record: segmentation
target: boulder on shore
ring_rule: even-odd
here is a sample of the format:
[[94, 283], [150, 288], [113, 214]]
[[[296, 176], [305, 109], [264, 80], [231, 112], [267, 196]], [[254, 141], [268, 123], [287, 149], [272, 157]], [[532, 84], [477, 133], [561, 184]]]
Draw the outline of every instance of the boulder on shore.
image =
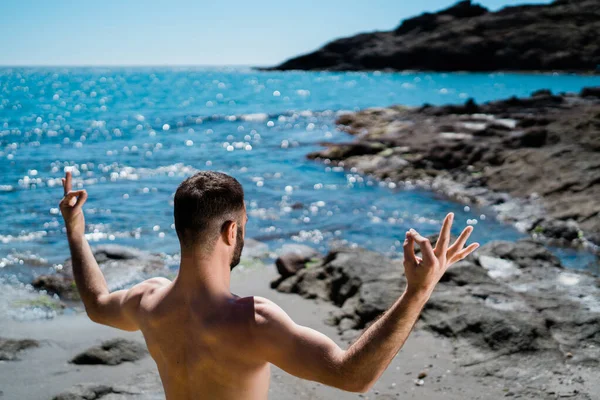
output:
[[13, 361], [18, 360], [18, 353], [27, 349], [35, 347], [39, 347], [39, 343], [37, 340], [27, 339], [9, 339], [0, 337], [0, 361]]
[[280, 254], [275, 262], [277, 270], [282, 277], [287, 277], [295, 274], [299, 270], [304, 268], [312, 259], [320, 256], [320, 254], [314, 249], [308, 246], [300, 244], [287, 244], [282, 247], [279, 252]]
[[[166, 266], [164, 259], [159, 255], [130, 247], [110, 244], [93, 247], [93, 254], [104, 275], [110, 291], [123, 287], [132, 282], [151, 274], [164, 270]], [[42, 275], [35, 278], [32, 284], [36, 289], [45, 290], [50, 294], [57, 294], [62, 300], [79, 300], [79, 296], [73, 275], [72, 266], [72, 261], [69, 257], [65, 262], [62, 268], [53, 275]]]
[[148, 354], [145, 346], [137, 342], [120, 338], [104, 341], [100, 346], [90, 348], [74, 357], [70, 362], [74, 364], [83, 365], [95, 365], [99, 364], [106, 365], [117, 365], [129, 361], [136, 361], [142, 358]]

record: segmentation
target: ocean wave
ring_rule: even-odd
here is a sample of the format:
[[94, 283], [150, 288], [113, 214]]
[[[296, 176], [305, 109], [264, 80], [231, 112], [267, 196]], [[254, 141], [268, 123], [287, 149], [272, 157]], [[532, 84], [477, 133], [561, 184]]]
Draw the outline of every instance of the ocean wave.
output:
[[[77, 189], [105, 182], [130, 181], [135, 181], [150, 177], [160, 176], [179, 177], [183, 177], [191, 175], [199, 170], [183, 163], [178, 163], [161, 166], [154, 168], [128, 166], [116, 162], [108, 164], [78, 163], [62, 162], [58, 161], [52, 163], [52, 167], [51, 172], [56, 176], [25, 176], [18, 180], [18, 186], [13, 190], [25, 190], [34, 189], [40, 187], [60, 187], [61, 183], [61, 179], [65, 171], [71, 171], [73, 178], [73, 189]], [[11, 235], [0, 235], [0, 242], [8, 243], [6, 242], [22, 240]], [[53, 213], [58, 214], [57, 209]], [[23, 240], [28, 240], [25, 236]]]
[[3, 257], [0, 258], [0, 268], [4, 268], [8, 266], [17, 265], [26, 265], [36, 267], [46, 267], [50, 266], [47, 259], [40, 256], [29, 251], [21, 253], [17, 252], [12, 252]]
[[148, 127], [158, 131], [166, 131], [174, 129], [180, 129], [189, 127], [199, 125], [205, 122], [233, 122], [237, 121], [252, 122], [278, 121], [281, 122], [292, 122], [304, 118], [327, 118], [334, 117], [351, 111], [345, 110], [336, 111], [330, 110], [313, 111], [311, 110], [291, 110], [289, 111], [274, 113], [256, 113], [234, 114], [219, 114], [191, 116], [187, 116], [182, 119], [170, 119], [163, 120], [159, 118], [154, 124]]
[[32, 232], [22, 233], [18, 235], [0, 235], [0, 242], [5, 244], [15, 242], [24, 242], [33, 241], [38, 239], [47, 235], [47, 231], [36, 231]]

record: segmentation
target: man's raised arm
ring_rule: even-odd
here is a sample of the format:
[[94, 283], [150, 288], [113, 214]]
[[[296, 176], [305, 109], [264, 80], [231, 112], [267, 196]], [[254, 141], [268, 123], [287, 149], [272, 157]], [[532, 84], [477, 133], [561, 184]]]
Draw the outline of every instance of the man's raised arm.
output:
[[[295, 324], [284, 311], [268, 300], [260, 299], [255, 300], [256, 336], [257, 350], [265, 356], [266, 360], [294, 375], [348, 391], [365, 392], [375, 383], [401, 348], [409, 335], [424, 305], [429, 298], [435, 286], [450, 265], [464, 258], [478, 247], [478, 243], [463, 248], [473, 228], [467, 227], [452, 246], [449, 245], [453, 214], [447, 214], [435, 250], [428, 240], [413, 230], [407, 232], [404, 244], [404, 263], [407, 287], [403, 295], [346, 350], [342, 350], [333, 341], [317, 331]], [[420, 246], [422, 253], [422, 259], [414, 255], [414, 242]]]
[[72, 259], [73, 273], [79, 293], [89, 317], [95, 322], [130, 331], [139, 329], [135, 319], [135, 314], [143, 294], [149, 287], [160, 283], [156, 279], [143, 282], [128, 290], [121, 290], [110, 293], [103, 275], [95, 259], [92, 251], [85, 237], [85, 222], [82, 207], [88, 197], [85, 190], [72, 191], [72, 174], [68, 171], [62, 180], [64, 191], [64, 196], [60, 203], [60, 209], [65, 222], [68, 240]]

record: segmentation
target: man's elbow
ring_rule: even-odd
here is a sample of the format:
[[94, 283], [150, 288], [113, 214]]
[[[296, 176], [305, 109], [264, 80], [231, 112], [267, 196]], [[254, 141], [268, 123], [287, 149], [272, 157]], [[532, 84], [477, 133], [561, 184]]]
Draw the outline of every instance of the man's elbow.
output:
[[94, 307], [90, 307], [86, 306], [85, 309], [88, 316], [90, 320], [96, 323], [102, 323], [101, 320], [101, 316], [98, 312]]
[[349, 361], [347, 352], [345, 352], [340, 358], [338, 381], [337, 387], [342, 390], [357, 393], [364, 393], [370, 390], [378, 379], [378, 376], [373, 376], [363, 369], [358, 368]]
[[353, 380], [350, 379], [338, 385], [337, 384], [338, 388], [343, 390], [347, 392], [358, 393], [365, 393], [369, 391], [373, 385], [371, 382], [365, 382]]
[[365, 375], [367, 374], [357, 374], [351, 373], [342, 375], [335, 386], [340, 389], [346, 391], [356, 393], [364, 393], [370, 390], [373, 386], [376, 381]]
[[355, 380], [353, 379], [346, 382], [341, 389], [349, 392], [360, 393], [365, 393], [369, 391], [372, 387], [374, 383], [369, 381], [359, 380]]
[[93, 301], [87, 300], [89, 301], [84, 301], [84, 306], [86, 313], [91, 321], [101, 324], [103, 323], [102, 313], [100, 311], [100, 305], [98, 300]]

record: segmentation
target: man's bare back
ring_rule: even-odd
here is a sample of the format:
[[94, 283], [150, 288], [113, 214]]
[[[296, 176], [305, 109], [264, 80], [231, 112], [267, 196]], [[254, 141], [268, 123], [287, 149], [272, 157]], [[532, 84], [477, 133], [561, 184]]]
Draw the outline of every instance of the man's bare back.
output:
[[200, 295], [194, 298], [181, 293], [175, 284], [166, 280], [153, 280], [142, 284], [144, 292], [141, 299], [139, 310], [139, 325], [151, 355], [156, 362], [166, 394], [168, 399], [188, 399], [204, 397], [218, 399], [265, 399], [269, 388], [270, 370], [268, 362], [257, 355], [249, 342], [254, 322], [254, 298], [232, 298], [212, 303]]
[[[403, 295], [345, 351], [322, 333], [296, 324], [283, 310], [269, 300], [258, 297], [237, 297], [229, 291], [230, 272], [239, 262], [248, 219], [243, 201], [243, 190], [236, 180], [224, 174], [207, 171], [196, 174], [182, 183], [175, 194], [175, 225], [181, 245], [181, 261], [178, 275], [172, 282], [164, 278], [149, 279], [127, 290], [109, 292], [102, 273], [84, 236], [85, 224], [82, 207], [88, 196], [84, 190], [72, 191], [72, 177], [68, 171], [63, 182], [65, 196], [59, 205], [65, 221], [73, 263], [73, 271], [77, 286], [89, 317], [95, 322], [130, 331], [140, 330], [159, 371], [167, 399], [266, 399], [268, 395], [271, 363], [293, 375], [349, 391], [366, 392], [377, 380], [403, 345], [436, 284], [449, 266], [465, 257], [478, 247], [477, 243], [464, 247], [473, 228], [466, 227], [454, 244], [450, 245], [450, 231], [454, 215], [450, 214], [445, 218], [436, 247], [414, 230], [407, 232], [404, 244], [404, 263], [407, 287]], [[423, 258], [415, 257], [414, 242], [420, 246]]]

